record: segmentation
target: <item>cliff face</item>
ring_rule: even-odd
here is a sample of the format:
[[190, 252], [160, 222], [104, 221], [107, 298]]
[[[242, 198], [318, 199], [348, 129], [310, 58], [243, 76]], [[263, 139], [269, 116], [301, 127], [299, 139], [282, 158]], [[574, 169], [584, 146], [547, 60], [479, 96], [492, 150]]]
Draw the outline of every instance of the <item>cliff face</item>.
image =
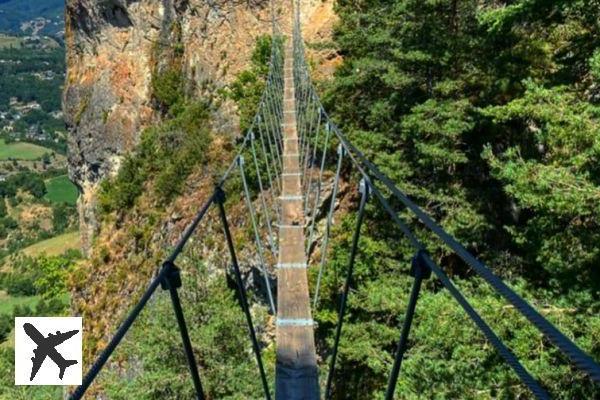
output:
[[[143, 128], [156, 122], [159, 117], [152, 99], [152, 75], [160, 61], [160, 47], [173, 46], [172, 30], [175, 23], [179, 28], [178, 45], [183, 54], [184, 73], [191, 84], [189, 90], [197, 96], [209, 96], [229, 81], [246, 66], [257, 35], [270, 32], [270, 2], [261, 0], [244, 2], [225, 0], [67, 0], [66, 23], [67, 61], [68, 68], [64, 99], [66, 120], [70, 133], [70, 176], [82, 192], [79, 204], [82, 237], [85, 249], [89, 250], [91, 239], [98, 228], [94, 214], [96, 191], [102, 178], [117, 171], [123, 156], [135, 146]], [[332, 0], [322, 1], [309, 0], [300, 5], [310, 40], [327, 40], [333, 16]], [[236, 117], [232, 105], [226, 103], [220, 107], [215, 119], [221, 131], [236, 133]], [[289, 28], [291, 5], [288, 1], [276, 0], [275, 5], [285, 30]]]

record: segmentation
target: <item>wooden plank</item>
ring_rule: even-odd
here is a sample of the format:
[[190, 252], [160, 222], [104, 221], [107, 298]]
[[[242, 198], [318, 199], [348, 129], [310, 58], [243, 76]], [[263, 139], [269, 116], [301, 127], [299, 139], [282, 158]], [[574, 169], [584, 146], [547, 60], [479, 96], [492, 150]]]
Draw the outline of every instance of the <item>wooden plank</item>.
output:
[[319, 400], [318, 374], [307, 275], [305, 247], [303, 200], [298, 140], [294, 99], [294, 86], [292, 64], [293, 49], [288, 45], [285, 52], [285, 70], [284, 101], [283, 144], [282, 198], [280, 198], [282, 215], [279, 238], [278, 283], [278, 320], [276, 338], [277, 347], [276, 374], [276, 400]]

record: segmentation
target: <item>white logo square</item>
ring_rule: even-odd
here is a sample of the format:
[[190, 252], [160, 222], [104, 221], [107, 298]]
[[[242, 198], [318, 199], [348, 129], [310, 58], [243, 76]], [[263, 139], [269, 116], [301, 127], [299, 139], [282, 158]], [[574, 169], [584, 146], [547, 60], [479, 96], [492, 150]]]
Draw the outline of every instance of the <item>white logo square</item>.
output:
[[15, 322], [15, 385], [80, 385], [82, 381], [82, 317], [16, 317]]

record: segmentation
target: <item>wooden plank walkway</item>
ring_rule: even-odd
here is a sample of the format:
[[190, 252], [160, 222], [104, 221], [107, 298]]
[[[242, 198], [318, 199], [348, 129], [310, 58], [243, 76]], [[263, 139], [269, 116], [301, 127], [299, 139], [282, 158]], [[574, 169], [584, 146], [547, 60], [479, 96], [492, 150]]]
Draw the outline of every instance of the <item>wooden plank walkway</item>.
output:
[[284, 75], [284, 107], [283, 134], [284, 138], [281, 205], [282, 213], [281, 225], [279, 229], [278, 291], [277, 320], [276, 400], [318, 400], [319, 396], [318, 374], [307, 275], [307, 259], [305, 251], [303, 200], [298, 136], [296, 126], [295, 101], [295, 92], [293, 76], [293, 50], [291, 45], [292, 39], [288, 38], [285, 52]]

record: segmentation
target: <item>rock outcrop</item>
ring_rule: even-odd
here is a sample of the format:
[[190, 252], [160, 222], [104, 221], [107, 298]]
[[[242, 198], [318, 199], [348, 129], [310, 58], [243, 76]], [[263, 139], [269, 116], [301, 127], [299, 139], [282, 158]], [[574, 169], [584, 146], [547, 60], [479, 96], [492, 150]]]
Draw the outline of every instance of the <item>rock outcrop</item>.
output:
[[[64, 98], [64, 110], [70, 134], [70, 153], [69, 158], [70, 176], [82, 192], [79, 203], [83, 250], [88, 250], [97, 227], [95, 216], [95, 200], [98, 186], [102, 179], [116, 172], [124, 155], [131, 151], [137, 143], [143, 128], [156, 122], [160, 117], [152, 98], [152, 75], [159, 60], [161, 47], [173, 46], [172, 32], [175, 24], [179, 27], [178, 46], [183, 55], [183, 72], [193, 85], [190, 89], [195, 96], [209, 96], [228, 82], [247, 65], [256, 37], [271, 30], [271, 8], [270, 1], [192, 0], [66, 0], [67, 77]], [[321, 1], [307, 0], [301, 2], [301, 10], [309, 40], [327, 40], [331, 33], [331, 24], [334, 18], [331, 0]], [[215, 119], [221, 130], [236, 133], [237, 126], [234, 109], [230, 103], [220, 107]], [[274, 6], [285, 29], [289, 29], [292, 2], [276, 0]]]

